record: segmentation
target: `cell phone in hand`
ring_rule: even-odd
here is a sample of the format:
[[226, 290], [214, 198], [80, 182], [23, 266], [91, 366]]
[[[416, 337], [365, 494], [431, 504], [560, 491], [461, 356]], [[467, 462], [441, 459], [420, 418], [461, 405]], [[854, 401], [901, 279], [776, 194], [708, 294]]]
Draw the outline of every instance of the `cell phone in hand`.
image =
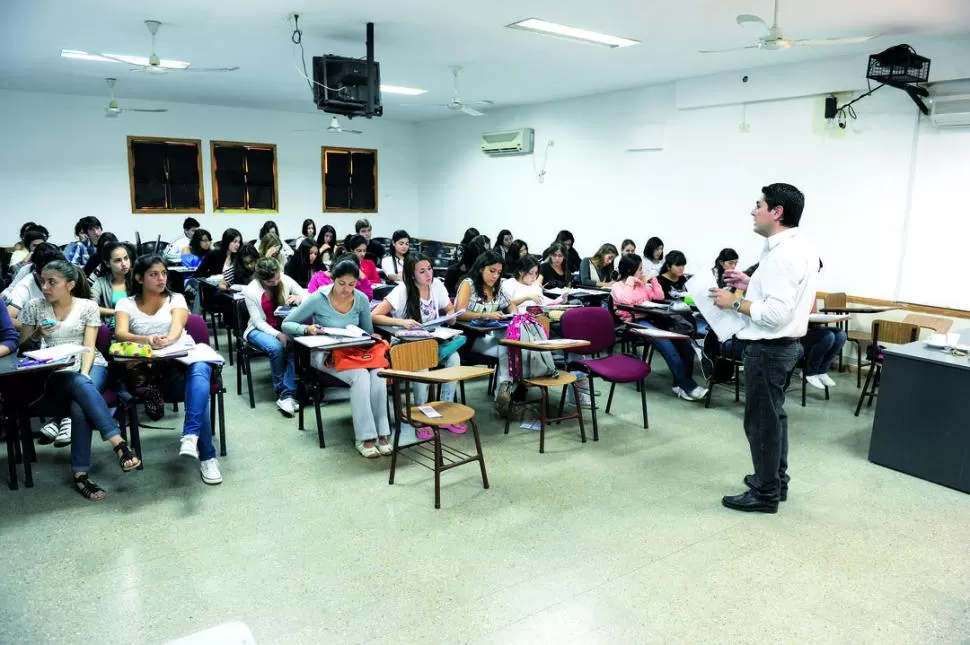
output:
[[40, 322], [42, 327], [47, 327], [47, 328], [56, 326], [58, 324], [57, 321], [50, 319], [46, 319]]

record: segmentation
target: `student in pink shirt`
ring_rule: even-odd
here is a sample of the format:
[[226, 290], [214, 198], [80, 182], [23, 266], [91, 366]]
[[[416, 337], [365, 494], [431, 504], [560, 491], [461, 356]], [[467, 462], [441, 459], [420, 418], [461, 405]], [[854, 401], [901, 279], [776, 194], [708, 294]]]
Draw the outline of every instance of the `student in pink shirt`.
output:
[[[332, 277], [328, 271], [317, 271], [311, 278], [308, 285], [307, 292], [312, 294], [322, 287], [333, 283]], [[371, 280], [366, 277], [362, 277], [357, 280], [356, 289], [361, 291], [369, 300], [373, 300], [373, 286]], [[341, 259], [351, 259], [360, 266], [358, 256], [346, 253], [335, 258], [334, 263]]]
[[[655, 276], [646, 277], [643, 271], [643, 258], [635, 254], [622, 255], [619, 264], [619, 280], [612, 285], [611, 294], [614, 304], [638, 305], [648, 301], [655, 301], [664, 299], [663, 289]], [[692, 378], [694, 359], [692, 341], [684, 339], [677, 340], [651, 339], [653, 346], [663, 357], [673, 377], [673, 393], [682, 399], [693, 401], [703, 399], [708, 390], [698, 385]], [[617, 316], [627, 322], [637, 319], [631, 312], [616, 310]], [[657, 328], [645, 320], [638, 320], [637, 324], [642, 327]]]

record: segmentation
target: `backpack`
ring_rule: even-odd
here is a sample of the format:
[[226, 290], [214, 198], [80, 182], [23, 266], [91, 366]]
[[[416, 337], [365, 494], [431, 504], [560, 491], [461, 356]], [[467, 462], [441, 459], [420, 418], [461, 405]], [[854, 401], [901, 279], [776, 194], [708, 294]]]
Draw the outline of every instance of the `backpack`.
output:
[[[559, 372], [554, 363], [551, 352], [525, 350], [509, 346], [507, 354], [509, 362], [509, 375], [513, 382], [526, 378], [547, 377], [557, 377]], [[516, 314], [507, 328], [506, 338], [510, 340], [519, 340], [525, 342], [534, 342], [547, 339], [547, 334], [532, 314]]]

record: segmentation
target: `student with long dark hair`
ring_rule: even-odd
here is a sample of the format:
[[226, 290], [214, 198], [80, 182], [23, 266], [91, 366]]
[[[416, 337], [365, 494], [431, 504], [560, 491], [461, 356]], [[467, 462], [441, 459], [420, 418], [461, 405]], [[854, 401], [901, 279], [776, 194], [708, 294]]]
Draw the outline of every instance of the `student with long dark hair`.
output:
[[620, 255], [635, 254], [636, 252], [636, 243], [631, 239], [624, 239], [621, 245], [620, 250]]
[[191, 268], [196, 268], [200, 265], [202, 261], [211, 250], [212, 242], [211, 234], [206, 229], [198, 228], [193, 234], [187, 247], [182, 250], [182, 255], [181, 259], [184, 266]]
[[389, 282], [397, 283], [402, 282], [402, 276], [404, 272], [405, 260], [410, 249], [410, 237], [406, 230], [401, 229], [394, 232], [392, 236], [392, 244], [391, 253], [381, 259], [381, 268]]
[[664, 291], [664, 299], [682, 299], [687, 295], [686, 288], [686, 283], [689, 277], [686, 273], [687, 258], [681, 251], [673, 250], [666, 254], [658, 279]]
[[301, 288], [306, 289], [313, 275], [318, 271], [323, 271], [323, 266], [319, 259], [318, 248], [315, 241], [311, 238], [305, 238], [300, 244], [295, 254], [286, 264], [285, 274], [297, 283]]
[[716, 283], [719, 288], [725, 288], [724, 276], [724, 272], [730, 270], [735, 270], [737, 266], [739, 257], [736, 251], [731, 248], [725, 248], [721, 250], [716, 259], [712, 270]]
[[604, 288], [609, 288], [615, 280], [615, 271], [613, 267], [613, 263], [618, 254], [616, 247], [612, 244], [604, 243], [593, 256], [583, 259], [580, 266], [580, 284], [587, 286], [592, 286]]
[[280, 234], [277, 226], [275, 222], [271, 220], [267, 220], [262, 226], [259, 233], [259, 239], [262, 240], [267, 236], [265, 235], [272, 233], [280, 241], [281, 265], [285, 264], [289, 257], [293, 255], [294, 251], [289, 245], [284, 242]]
[[568, 250], [561, 242], [554, 242], [544, 253], [546, 261], [540, 264], [540, 275], [542, 279], [542, 286], [546, 289], [571, 288], [573, 284], [572, 275], [568, 270], [566, 264]]
[[[373, 325], [368, 298], [355, 288], [361, 270], [356, 259], [340, 256], [331, 269], [333, 284], [325, 286], [309, 296], [286, 316], [282, 324], [282, 331], [292, 336], [321, 334], [324, 327], [345, 328], [349, 325], [355, 325], [370, 334], [374, 333]], [[389, 440], [390, 430], [387, 413], [387, 393], [385, 380], [378, 375], [379, 369], [354, 369], [338, 371], [324, 363], [323, 352], [314, 352], [311, 363], [314, 368], [350, 385], [351, 407], [357, 449], [363, 457], [371, 458], [391, 454], [392, 450]]]
[[530, 255], [525, 255], [517, 262], [514, 277], [502, 280], [501, 289], [510, 302], [510, 306], [518, 313], [525, 313], [530, 306], [544, 306], [554, 304], [560, 304], [565, 298], [550, 299], [543, 294], [543, 286], [539, 278], [539, 263]]
[[318, 251], [321, 261], [327, 269], [331, 265], [336, 254], [337, 238], [337, 234], [335, 228], [330, 225], [325, 225], [321, 227], [320, 232], [317, 238]]
[[[200, 292], [206, 296], [209, 302], [207, 308], [220, 313], [228, 317], [232, 315], [233, 303], [230, 287], [236, 283], [236, 273], [238, 262], [238, 253], [242, 245], [242, 235], [237, 229], [227, 228], [223, 233], [219, 249], [210, 251], [202, 261], [193, 276], [200, 281], [199, 286]], [[221, 275], [221, 280], [216, 284], [209, 283], [204, 279]]]
[[118, 241], [117, 236], [110, 232], [106, 232], [101, 235], [95, 248], [95, 252], [91, 254], [87, 262], [82, 268], [87, 278], [89, 286], [92, 286], [97, 278], [105, 274], [102, 272], [107, 268], [105, 260], [105, 250], [107, 245]]
[[[374, 323], [381, 325], [390, 325], [413, 328], [445, 314], [452, 314], [455, 310], [441, 279], [434, 278], [431, 259], [424, 255], [411, 254], [405, 259], [402, 280], [372, 312]], [[412, 383], [415, 405], [422, 405], [427, 401], [428, 385]], [[442, 385], [440, 400], [452, 402], [455, 398], [456, 384], [452, 382]], [[459, 354], [454, 350], [438, 364], [442, 367], [454, 367], [460, 365]], [[433, 433], [429, 427], [416, 427], [416, 433], [419, 439], [430, 439]], [[458, 434], [464, 433], [467, 428], [465, 424], [445, 425], [444, 428]]]
[[[162, 256], [154, 254], [138, 257], [133, 268], [132, 295], [118, 302], [116, 309], [116, 338], [120, 341], [147, 344], [154, 349], [161, 349], [186, 340], [188, 336], [185, 327], [189, 312], [184, 296], [168, 290], [166, 265]], [[187, 366], [170, 360], [166, 365], [162, 387], [163, 391], [172, 395], [183, 392], [185, 413], [179, 451], [180, 456], [199, 460], [202, 480], [208, 485], [220, 484], [223, 480], [213, 443], [209, 412], [209, 401], [212, 367], [208, 362], [197, 362]]]
[[644, 274], [650, 276], [656, 276], [660, 274], [662, 270], [664, 259], [664, 242], [658, 237], [650, 237], [646, 243], [644, 251]]
[[462, 247], [466, 245], [471, 242], [474, 238], [479, 236], [480, 234], [478, 229], [473, 227], [468, 227], [464, 233], [462, 239], [458, 245]]
[[570, 274], [580, 271], [581, 259], [578, 252], [574, 247], [575, 243], [573, 234], [568, 230], [563, 229], [557, 235], [555, 241], [561, 244], [566, 250], [566, 263], [567, 269]]
[[511, 244], [505, 254], [504, 277], [516, 277], [519, 265], [523, 258], [529, 256], [529, 249], [527, 243], [519, 239], [515, 239]]
[[316, 240], [316, 226], [314, 221], [308, 218], [303, 221], [301, 228], [301, 235], [295, 240], [294, 244], [298, 248], [304, 239]]
[[487, 238], [485, 236], [477, 235], [459, 249], [458, 260], [449, 267], [446, 273], [445, 282], [446, 287], [451, 294], [456, 291], [459, 281], [468, 274], [478, 257], [486, 251], [490, 250]]
[[90, 299], [87, 282], [81, 270], [64, 260], [55, 260], [44, 267], [42, 274], [43, 298], [28, 301], [20, 316], [24, 328], [23, 341], [40, 341], [42, 347], [62, 345], [81, 345], [88, 349], [72, 367], [50, 375], [45, 387], [45, 403], [57, 407], [56, 415], [71, 418], [71, 464], [74, 490], [91, 501], [103, 499], [105, 491], [89, 480], [87, 475], [91, 468], [91, 439], [94, 428], [99, 431], [103, 440], [109, 442], [114, 450], [123, 471], [128, 472], [138, 468], [141, 463], [121, 437], [117, 422], [113, 419], [101, 395], [108, 380], [107, 362], [96, 347], [97, 337], [102, 324], [98, 306]]
[[[300, 409], [296, 397], [294, 350], [292, 342], [281, 328], [282, 320], [273, 313], [281, 306], [295, 306], [301, 303], [307, 292], [290, 275], [281, 275], [278, 264], [270, 258], [262, 258], [257, 262], [254, 280], [245, 287], [243, 292], [249, 317], [249, 322], [243, 336], [249, 342], [263, 350], [269, 356], [274, 388], [277, 396], [276, 406], [287, 416], [291, 416]], [[303, 242], [314, 244], [309, 238]]]
[[512, 233], [507, 229], [502, 229], [497, 235], [493, 249], [504, 256], [507, 256], [514, 240]]
[[104, 255], [102, 275], [96, 279], [91, 288], [91, 298], [98, 306], [103, 320], [113, 331], [115, 323], [115, 307], [121, 299], [128, 297], [131, 287], [131, 271], [132, 259], [135, 255], [134, 249], [128, 244], [116, 241], [109, 244], [102, 250]]
[[242, 246], [237, 256], [238, 261], [236, 265], [234, 280], [236, 284], [245, 285], [252, 281], [255, 270], [256, 264], [260, 257], [257, 249], [254, 245], [247, 243]]

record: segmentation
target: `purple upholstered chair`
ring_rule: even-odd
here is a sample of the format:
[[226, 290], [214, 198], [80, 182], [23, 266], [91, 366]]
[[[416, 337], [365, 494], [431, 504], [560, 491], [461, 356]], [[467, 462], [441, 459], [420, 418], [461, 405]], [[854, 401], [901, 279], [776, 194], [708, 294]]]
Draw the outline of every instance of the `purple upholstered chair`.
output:
[[[609, 414], [616, 384], [638, 382], [640, 387], [644, 429], [648, 427], [648, 420], [646, 396], [644, 379], [652, 372], [650, 366], [637, 357], [627, 354], [611, 354], [616, 341], [613, 319], [609, 311], [600, 307], [584, 307], [567, 310], [561, 319], [561, 333], [564, 338], [587, 340], [591, 345], [571, 351], [591, 358], [574, 361], [570, 364], [585, 372], [590, 380], [590, 392], [593, 426], [593, 440], [598, 441], [598, 431], [595, 396], [595, 388], [592, 380], [593, 376], [598, 376], [611, 384], [606, 410]], [[594, 357], [604, 351], [609, 355], [601, 358]]]

